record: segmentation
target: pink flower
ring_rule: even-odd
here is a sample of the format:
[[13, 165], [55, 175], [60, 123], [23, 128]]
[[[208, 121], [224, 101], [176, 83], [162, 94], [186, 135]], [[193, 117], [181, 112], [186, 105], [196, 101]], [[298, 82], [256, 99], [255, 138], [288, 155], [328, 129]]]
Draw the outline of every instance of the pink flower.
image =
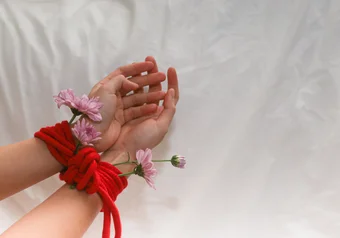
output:
[[146, 151], [141, 150], [137, 151], [136, 155], [138, 164], [136, 168], [135, 169], [135, 174], [136, 174], [144, 178], [150, 187], [155, 188], [154, 182], [152, 178], [156, 176], [157, 175], [157, 171], [154, 167], [154, 163], [152, 161], [152, 151], [149, 149], [144, 150]]
[[75, 107], [76, 109], [84, 114], [86, 114], [91, 120], [96, 121], [101, 121], [102, 119], [102, 117], [99, 111], [99, 110], [103, 105], [104, 104], [99, 101], [99, 97], [92, 98], [88, 98], [88, 96], [86, 95], [81, 96], [83, 97], [77, 98], [76, 97], [75, 103]]
[[176, 155], [174, 155], [171, 159], [171, 161], [172, 165], [179, 168], [184, 169], [186, 164], [186, 161], [184, 156]]
[[54, 99], [57, 104], [58, 108], [59, 108], [63, 105], [67, 106], [71, 108], [75, 107], [75, 102], [76, 98], [72, 89], [65, 89], [67, 90], [62, 90], [57, 96], [53, 96]]
[[72, 127], [72, 132], [73, 132], [75, 137], [79, 140], [79, 142], [83, 145], [93, 146], [92, 142], [94, 142], [101, 139], [99, 136], [101, 135], [101, 133], [96, 131], [96, 129], [88, 122], [83, 118], [83, 119], [77, 121], [73, 128]]
[[81, 97], [76, 97], [72, 89], [65, 89], [67, 90], [63, 90], [56, 96], [54, 96], [55, 101], [59, 109], [62, 105], [64, 105], [70, 108], [73, 113], [77, 116], [81, 115], [82, 114], [86, 114], [91, 120], [96, 121], [101, 121], [102, 117], [99, 111], [99, 110], [103, 105], [104, 104], [99, 101], [99, 97], [89, 98], [86, 94]]

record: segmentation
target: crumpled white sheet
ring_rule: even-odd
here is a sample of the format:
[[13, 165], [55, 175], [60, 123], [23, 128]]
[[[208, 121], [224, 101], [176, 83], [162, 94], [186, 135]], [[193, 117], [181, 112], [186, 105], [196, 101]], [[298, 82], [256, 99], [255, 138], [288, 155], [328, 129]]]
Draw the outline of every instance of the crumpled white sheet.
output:
[[[269, 238], [328, 238], [340, 236], [340, 163], [339, 84], [340, 72], [340, 2], [336, 0], [289, 0], [283, 1], [261, 0], [177, 0], [55, 1], [0, 1], [0, 146], [29, 138], [39, 127], [70, 117], [66, 110], [58, 111], [51, 97], [63, 88], [75, 88], [77, 93], [86, 93], [98, 80], [118, 66], [143, 59], [148, 55], [155, 56], [162, 70], [174, 65], [178, 69], [181, 89], [181, 99], [174, 124], [168, 137], [155, 151], [155, 157], [166, 158], [176, 153], [186, 154], [188, 161], [187, 170], [177, 170], [165, 165], [159, 167], [160, 173], [157, 179], [157, 191], [150, 190], [140, 178], [131, 178], [129, 188], [117, 200], [123, 222], [123, 237], [156, 238], [256, 237]], [[0, 233], [58, 188], [61, 183], [55, 176], [0, 203]], [[102, 215], [100, 215], [84, 237], [101, 237]]]

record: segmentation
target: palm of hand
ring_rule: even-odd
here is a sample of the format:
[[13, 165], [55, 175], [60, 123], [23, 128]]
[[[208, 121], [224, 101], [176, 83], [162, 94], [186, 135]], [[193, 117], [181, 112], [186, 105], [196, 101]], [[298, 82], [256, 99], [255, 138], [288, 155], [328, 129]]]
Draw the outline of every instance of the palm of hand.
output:
[[124, 118], [123, 114], [124, 112], [123, 107], [122, 96], [118, 93], [114, 94], [107, 95], [102, 99], [104, 104], [103, 108], [101, 109], [102, 121], [99, 123], [93, 123], [93, 124], [97, 131], [102, 132], [101, 137], [102, 139], [98, 141], [95, 145], [98, 151], [104, 151], [108, 148], [114, 143], [115, 143], [120, 133], [123, 122], [123, 118]]
[[151, 103], [157, 102], [163, 99], [165, 94], [162, 92], [155, 92], [144, 95], [133, 95], [127, 96], [128, 92], [133, 91], [148, 85], [160, 84], [161, 82], [165, 80], [165, 75], [156, 71], [154, 74], [142, 75], [143, 72], [151, 72], [154, 67], [154, 63], [146, 61], [123, 66], [118, 68], [94, 86], [89, 94], [89, 98], [95, 97], [99, 97], [100, 101], [103, 105], [100, 111], [102, 119], [100, 122], [91, 121], [87, 116], [81, 116], [86, 120], [90, 121], [97, 131], [101, 133], [101, 139], [93, 143], [98, 152], [103, 152], [110, 148], [117, 140], [121, 131], [121, 126], [132, 120], [144, 117], [153, 113], [157, 110], [157, 105]]
[[[129, 152], [133, 157], [139, 149], [153, 148], [159, 144], [167, 133], [176, 109], [176, 104], [179, 98], [178, 81], [176, 71], [174, 68], [169, 68], [168, 73], [168, 87], [169, 89], [164, 99], [163, 107], [158, 107], [158, 111], [154, 115], [153, 117], [146, 117], [133, 120], [127, 123], [122, 127], [121, 132], [116, 142], [110, 151], [125, 151]], [[155, 90], [161, 90], [161, 87], [160, 87]]]
[[137, 149], [153, 148], [158, 145], [158, 144], [163, 138], [166, 133], [160, 131], [160, 129], [155, 118], [150, 118], [143, 121], [132, 121], [128, 123], [123, 126], [120, 134], [116, 144], [125, 148], [130, 152], [134, 154]]

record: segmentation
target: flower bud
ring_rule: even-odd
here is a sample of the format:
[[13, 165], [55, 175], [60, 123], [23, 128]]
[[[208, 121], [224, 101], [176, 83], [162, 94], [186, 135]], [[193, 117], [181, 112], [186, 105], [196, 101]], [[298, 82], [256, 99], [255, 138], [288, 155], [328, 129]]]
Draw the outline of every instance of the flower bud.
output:
[[177, 167], [183, 169], [185, 168], [186, 161], [184, 156], [176, 155], [174, 155], [171, 159], [171, 164], [175, 167]]

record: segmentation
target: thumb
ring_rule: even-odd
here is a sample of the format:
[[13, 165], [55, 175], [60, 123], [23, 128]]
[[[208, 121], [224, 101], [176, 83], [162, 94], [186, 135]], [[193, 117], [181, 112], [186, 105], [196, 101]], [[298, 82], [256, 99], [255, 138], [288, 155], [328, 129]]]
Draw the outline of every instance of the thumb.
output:
[[175, 92], [173, 88], [169, 89], [164, 101], [164, 108], [160, 114], [157, 120], [158, 125], [165, 131], [167, 131], [176, 112], [175, 96]]

